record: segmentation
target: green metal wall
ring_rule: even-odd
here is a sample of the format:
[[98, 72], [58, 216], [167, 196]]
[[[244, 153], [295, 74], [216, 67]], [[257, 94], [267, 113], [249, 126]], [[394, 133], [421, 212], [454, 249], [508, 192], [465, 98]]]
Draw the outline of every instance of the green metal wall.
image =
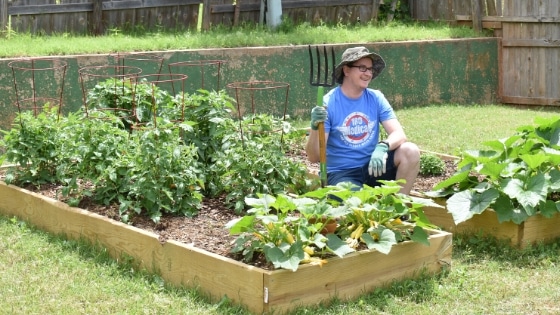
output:
[[[414, 106], [446, 103], [469, 104], [488, 104], [497, 102], [498, 82], [498, 39], [494, 38], [470, 39], [334, 45], [338, 63], [345, 48], [362, 45], [378, 53], [385, 59], [387, 66], [384, 72], [371, 83], [370, 87], [381, 90], [396, 109]], [[283, 46], [278, 47], [214, 49], [150, 52], [164, 58], [160, 73], [170, 73], [168, 65], [179, 62], [209, 60], [223, 60], [220, 89], [225, 89], [234, 97], [237, 90], [226, 88], [226, 84], [254, 81], [272, 81], [289, 84], [287, 97], [284, 89], [267, 89], [254, 94], [259, 105], [269, 108], [273, 107], [272, 113], [278, 113], [285, 99], [289, 116], [308, 118], [309, 112], [316, 102], [317, 88], [309, 85], [309, 56], [307, 46]], [[56, 57], [68, 62], [63, 87], [63, 112], [73, 111], [82, 106], [83, 96], [79, 70], [85, 67], [115, 65], [114, 55], [79, 55]], [[15, 59], [0, 59], [0, 129], [9, 129], [17, 111], [12, 69], [8, 64]], [[189, 93], [201, 87], [201, 67], [189, 67], [186, 87]], [[50, 78], [45, 78], [37, 82], [37, 92], [56, 91], [61, 85], [61, 75]], [[215, 73], [215, 66], [205, 66], [205, 90], [218, 89]], [[126, 64], [143, 68], [144, 73], [155, 73], [159, 67], [150, 61], [138, 64]], [[240, 100], [245, 104], [244, 89], [237, 89]], [[251, 105], [241, 104], [246, 107]]]

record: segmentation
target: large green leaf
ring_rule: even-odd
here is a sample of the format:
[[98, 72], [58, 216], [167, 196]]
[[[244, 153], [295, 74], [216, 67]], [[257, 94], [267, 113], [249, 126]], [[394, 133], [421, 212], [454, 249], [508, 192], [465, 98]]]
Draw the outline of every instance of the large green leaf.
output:
[[249, 206], [257, 207], [261, 206], [267, 208], [273, 203], [277, 200], [276, 199], [275, 197], [270, 195], [264, 194], [261, 198], [257, 198], [245, 197], [245, 203]]
[[469, 171], [462, 171], [464, 172], [456, 173], [447, 179], [437, 184], [433, 189], [435, 191], [448, 187], [461, 182], [467, 179], [469, 175]]
[[[365, 243], [369, 249], [375, 249], [380, 252], [387, 255], [390, 251], [393, 245], [397, 244], [395, 233], [389, 229], [380, 227], [380, 228], [372, 230], [367, 233], [362, 234], [362, 238]], [[378, 241], [374, 240], [371, 234], [378, 234]]]
[[490, 150], [468, 150], [464, 151], [465, 155], [475, 159], [481, 163], [486, 163], [495, 161], [499, 159], [503, 150], [498, 151]]
[[520, 156], [523, 161], [527, 164], [530, 169], [534, 170], [539, 169], [540, 166], [548, 162], [549, 158], [544, 152], [539, 152], [535, 154], [524, 154]]
[[500, 223], [504, 222], [511, 221], [513, 217], [513, 210], [514, 206], [511, 199], [508, 196], [504, 195], [500, 195], [500, 197], [495, 201], [493, 205], [493, 209], [496, 213], [498, 218], [498, 220]]
[[501, 163], [487, 163], [483, 165], [483, 167], [479, 169], [479, 173], [482, 175], [486, 175], [494, 179], [499, 178], [502, 171], [506, 168], [507, 164]]
[[546, 147], [542, 150], [546, 153], [549, 158], [549, 162], [553, 165], [560, 165], [560, 150], [555, 149], [547, 147]]
[[289, 269], [295, 272], [297, 270], [300, 263], [305, 257], [303, 249], [301, 242], [295, 242], [290, 245], [286, 243], [282, 243], [277, 247], [270, 243], [266, 245], [264, 249], [265, 255], [269, 261], [273, 264], [275, 268]]
[[554, 145], [559, 146], [560, 144], [560, 128], [555, 128], [552, 132], [549, 140], [551, 145]]
[[536, 207], [538, 203], [546, 199], [548, 189], [548, 185], [544, 174], [540, 173], [527, 179], [525, 184], [521, 179], [514, 178], [514, 179], [509, 178], [503, 180], [501, 184], [503, 192], [511, 198], [513, 199], [517, 199], [520, 204], [524, 207]]
[[447, 209], [453, 216], [455, 224], [458, 224], [471, 218], [475, 214], [479, 214], [490, 206], [499, 196], [499, 192], [495, 189], [489, 189], [480, 193], [472, 190], [467, 190], [459, 192], [455, 194], [447, 200]]
[[512, 216], [511, 220], [516, 224], [520, 224], [526, 220], [529, 216], [528, 216], [526, 211], [522, 209], [517, 208], [513, 208], [515, 209], [512, 209]]
[[338, 256], [341, 257], [345, 256], [345, 255], [355, 251], [354, 249], [349, 246], [337, 236], [333, 234], [327, 234], [327, 245], [332, 251], [334, 253]]

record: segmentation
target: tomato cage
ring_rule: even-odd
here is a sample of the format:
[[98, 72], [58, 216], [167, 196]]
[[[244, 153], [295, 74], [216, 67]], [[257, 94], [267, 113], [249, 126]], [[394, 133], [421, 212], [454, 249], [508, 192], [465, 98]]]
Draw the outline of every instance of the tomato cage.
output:
[[[276, 133], [280, 135], [280, 140], [279, 144], [282, 145], [284, 133], [284, 123], [286, 119], [289, 89], [289, 83], [269, 81], [250, 81], [248, 82], [236, 82], [228, 84], [227, 88], [234, 90], [235, 98], [237, 106], [237, 114], [239, 122], [239, 130], [243, 146], [246, 137], [251, 135], [243, 133], [245, 128], [246, 133], [250, 132], [252, 135]], [[262, 114], [266, 114], [272, 116], [273, 121], [261, 121], [262, 117], [258, 116]]]
[[44, 106], [51, 108], [58, 107], [58, 116], [60, 116], [63, 100], [64, 85], [67, 67], [67, 62], [59, 59], [37, 58], [26, 58], [12, 61], [8, 65], [12, 71], [15, 96], [15, 103], [20, 114], [24, 111], [32, 111], [35, 116], [42, 111]]
[[195, 91], [199, 89], [203, 89], [210, 90], [210, 88], [216, 91], [220, 90], [222, 64], [226, 61], [220, 60], [198, 60], [196, 61], [186, 61], [170, 63], [168, 65], [168, 70], [170, 74], [186, 74], [189, 78], [189, 83], [187, 87], [188, 91]]
[[142, 75], [155, 74], [160, 74], [162, 69], [163, 65], [164, 58], [156, 54], [146, 53], [119, 53], [111, 55], [114, 59], [117, 66], [124, 67], [136, 67], [142, 69]]
[[153, 74], [138, 76], [133, 80], [134, 92], [133, 96], [134, 102], [133, 113], [134, 123], [132, 129], [142, 129], [148, 127], [156, 128], [158, 124], [158, 117], [170, 122], [171, 123], [179, 123], [184, 121], [185, 99], [185, 84], [188, 77], [183, 74]]
[[142, 72], [141, 68], [128, 66], [87, 66], [79, 69], [79, 74], [83, 97], [83, 104], [86, 117], [90, 117], [92, 111], [103, 112], [109, 112], [121, 118], [128, 129], [133, 123], [134, 97], [133, 99], [135, 85], [133, 83]]

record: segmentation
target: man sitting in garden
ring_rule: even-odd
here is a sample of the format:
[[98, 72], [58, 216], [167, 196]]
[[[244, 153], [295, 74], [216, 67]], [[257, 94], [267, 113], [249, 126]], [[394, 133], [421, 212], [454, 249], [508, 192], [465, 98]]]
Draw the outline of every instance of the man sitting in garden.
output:
[[[385, 97], [380, 91], [368, 88], [369, 83], [383, 71], [386, 62], [377, 54], [364, 47], [353, 47], [344, 51], [341, 62], [336, 66], [334, 73], [338, 86], [327, 93], [323, 98], [323, 106], [315, 106], [311, 112], [311, 130], [306, 147], [309, 162], [319, 162], [320, 155], [318, 127], [320, 122], [324, 122], [327, 160], [326, 164], [328, 185], [335, 185], [341, 182], [351, 182], [361, 187], [365, 184], [372, 186], [379, 186], [378, 180], [388, 180], [403, 179], [407, 181], [402, 185], [401, 193], [409, 194], [411, 190], [420, 168], [420, 152], [417, 145], [407, 141], [406, 135], [391, 106]], [[379, 142], [380, 123], [388, 136]]]

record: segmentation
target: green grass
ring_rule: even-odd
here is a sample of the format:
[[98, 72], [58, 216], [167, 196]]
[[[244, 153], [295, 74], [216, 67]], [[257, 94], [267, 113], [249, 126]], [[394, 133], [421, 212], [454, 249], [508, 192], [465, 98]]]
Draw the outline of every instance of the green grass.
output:
[[441, 153], [453, 155], [460, 155], [460, 151], [474, 149], [484, 149], [483, 141], [495, 140], [511, 136], [519, 126], [534, 125], [535, 117], [557, 117], [560, 113], [560, 107], [529, 107], [494, 105], [459, 105], [447, 104], [397, 110], [396, 113], [410, 141], [417, 143], [421, 149]]
[[[395, 111], [398, 118], [404, 128], [409, 141], [416, 143], [422, 150], [459, 156], [462, 151], [474, 149], [484, 149], [483, 141], [495, 140], [511, 136], [519, 127], [527, 125], [534, 125], [536, 117], [558, 117], [560, 113], [560, 107], [541, 107], [537, 106], [529, 107], [524, 106], [491, 104], [485, 105], [472, 105], [442, 104], [428, 106], [400, 109]], [[309, 120], [298, 120], [291, 123], [298, 128], [308, 128]]]
[[[8, 314], [245, 314], [242, 309], [229, 304], [227, 298], [214, 305], [196, 289], [170, 287], [159, 277], [135, 268], [134, 262], [127, 259], [114, 260], [101, 248], [77, 241], [71, 241], [39, 231], [18, 220], [0, 216], [0, 310]], [[350, 302], [335, 302], [329, 307], [298, 309], [295, 314], [550, 314], [560, 313], [560, 292], [555, 284], [560, 277], [560, 241], [519, 251], [491, 239], [454, 236], [453, 267], [436, 276], [420, 276], [396, 283], [385, 289], [378, 289]], [[14, 57], [181, 49], [326, 43], [354, 43], [471, 37], [481, 36], [466, 28], [453, 28], [443, 25], [406, 25], [395, 23], [385, 27], [316, 27], [300, 26], [273, 33], [259, 28], [198, 32], [133, 34], [116, 31], [99, 38], [74, 36], [65, 34], [50, 37], [11, 33], [5, 38], [0, 38], [0, 57]], [[525, 108], [494, 105], [456, 105], [448, 104], [398, 110], [397, 114], [409, 138], [425, 150], [457, 155], [463, 149], [482, 148], [482, 142], [509, 136], [517, 127], [533, 123], [535, 117], [558, 115], [557, 108]], [[302, 120], [302, 128], [310, 123]]]
[[2, 38], [0, 31], [0, 57], [5, 58], [31, 56], [41, 56], [107, 53], [141, 51], [159, 51], [225, 47], [246, 47], [267, 46], [300, 45], [330, 43], [364, 43], [415, 40], [431, 40], [455, 38], [470, 38], [483, 36], [466, 27], [451, 27], [445, 24], [432, 23], [426, 24], [405, 24], [396, 22], [385, 26], [368, 25], [364, 26], [324, 26], [312, 27], [306, 24], [295, 26], [280, 27], [279, 31], [271, 31], [267, 28], [245, 26], [232, 29], [226, 28], [218, 28], [205, 32], [190, 31], [174, 32], [125, 32], [118, 30], [113, 30], [104, 36], [96, 37], [65, 34], [59, 34], [52, 36], [33, 36], [29, 34], [22, 34], [10, 33]]
[[[132, 262], [125, 259], [118, 262], [111, 259], [103, 249], [78, 241], [70, 241], [37, 230], [16, 219], [0, 217], [0, 293], [0, 307], [4, 314], [224, 314], [249, 314], [241, 308], [231, 305], [226, 298], [215, 304], [209, 303], [205, 296], [195, 289], [168, 287], [160, 277], [137, 270]], [[470, 236], [454, 236], [453, 266], [437, 276], [418, 275], [407, 280], [397, 282], [384, 289], [379, 289], [348, 302], [335, 301], [329, 306], [308, 307], [296, 310], [293, 314], [407, 314], [551, 314], [560, 312], [560, 292], [555, 284], [560, 275], [560, 241], [547, 245], [539, 245], [522, 250], [515, 249], [493, 239]]]
[[[125, 259], [118, 262], [110, 258], [105, 250], [80, 241], [70, 241], [31, 228], [21, 221], [0, 216], [0, 293], [0, 308], [4, 314], [40, 314], [219, 314], [220, 305], [208, 304], [204, 296], [192, 289], [171, 288], [158, 276], [144, 273], [136, 269], [132, 261]], [[228, 312], [235, 313], [238, 309], [229, 307]]]

